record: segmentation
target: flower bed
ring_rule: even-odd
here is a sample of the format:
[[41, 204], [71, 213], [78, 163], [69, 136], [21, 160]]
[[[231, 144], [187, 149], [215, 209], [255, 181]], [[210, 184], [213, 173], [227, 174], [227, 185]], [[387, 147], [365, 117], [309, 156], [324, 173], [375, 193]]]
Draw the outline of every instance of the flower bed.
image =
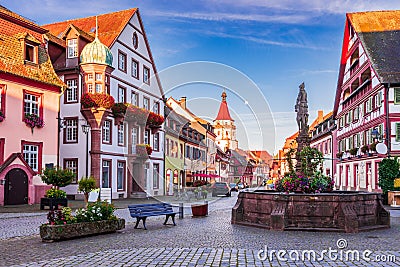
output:
[[50, 211], [47, 216], [48, 221], [49, 222], [40, 226], [40, 234], [43, 241], [51, 241], [60, 240], [96, 234], [114, 232], [123, 229], [125, 226], [125, 220], [117, 218], [113, 213], [115, 209], [113, 205], [104, 201], [102, 202], [97, 202], [89, 204], [87, 209], [78, 209], [75, 216], [73, 216], [70, 208], [63, 208], [62, 210]]

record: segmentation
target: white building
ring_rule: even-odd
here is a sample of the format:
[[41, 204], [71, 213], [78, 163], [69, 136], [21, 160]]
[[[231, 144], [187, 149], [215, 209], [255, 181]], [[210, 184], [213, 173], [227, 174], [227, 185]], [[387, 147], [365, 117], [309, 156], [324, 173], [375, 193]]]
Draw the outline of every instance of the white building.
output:
[[[162, 129], [156, 133], [147, 127], [125, 121], [121, 125], [112, 114], [105, 114], [97, 128], [90, 124], [92, 130], [88, 136], [81, 130], [81, 126], [88, 123], [82, 113], [80, 100], [82, 95], [86, 93], [101, 93], [110, 94], [114, 98], [116, 103], [129, 103], [135, 106], [163, 115], [164, 107], [163, 92], [140, 15], [137, 8], [117, 12], [45, 25], [43, 27], [49, 30], [48, 39], [48, 49], [54, 66], [59, 76], [69, 87], [60, 99], [61, 103], [60, 121], [64, 127], [60, 132], [60, 165], [74, 170], [77, 175], [76, 180], [83, 176], [92, 175], [97, 179], [99, 186], [112, 188], [112, 198], [142, 197], [148, 195], [161, 195], [164, 191], [163, 175], [164, 165], [164, 157], [163, 148], [164, 133]], [[85, 46], [94, 42], [96, 33], [101, 43], [107, 47], [112, 54], [111, 72], [103, 76], [95, 70], [89, 72], [81, 66], [80, 56]], [[136, 144], [149, 144], [153, 150], [148, 159], [139, 158], [136, 149]], [[75, 180], [75, 184], [66, 187], [67, 194], [73, 195], [77, 193], [77, 185]], [[95, 135], [99, 138], [100, 146], [95, 149], [97, 142]], [[87, 136], [89, 144], [88, 152], [86, 149]], [[95, 54], [103, 51], [94, 50]], [[86, 164], [86, 157], [90, 158]], [[96, 55], [92, 55], [96, 60]], [[96, 17], [98, 22], [96, 26]]]

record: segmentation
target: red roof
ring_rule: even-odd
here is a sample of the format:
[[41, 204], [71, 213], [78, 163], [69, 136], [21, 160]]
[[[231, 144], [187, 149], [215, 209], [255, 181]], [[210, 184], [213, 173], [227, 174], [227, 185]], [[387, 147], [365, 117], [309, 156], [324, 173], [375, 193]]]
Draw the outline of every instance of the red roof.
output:
[[[133, 8], [131, 9], [125, 10], [106, 14], [98, 15], [98, 37], [103, 44], [109, 47], [112, 45], [122, 31], [125, 26], [134, 14], [138, 8]], [[61, 36], [68, 29], [70, 24], [72, 24], [82, 30], [90, 34], [95, 35], [96, 16], [91, 16], [91, 17], [69, 20], [46, 25], [43, 25], [42, 27], [49, 30], [52, 34], [56, 36]]]
[[234, 121], [231, 117], [229, 112], [228, 105], [226, 101], [226, 94], [224, 91], [222, 95], [222, 101], [219, 110], [218, 114], [215, 120], [227, 120]]

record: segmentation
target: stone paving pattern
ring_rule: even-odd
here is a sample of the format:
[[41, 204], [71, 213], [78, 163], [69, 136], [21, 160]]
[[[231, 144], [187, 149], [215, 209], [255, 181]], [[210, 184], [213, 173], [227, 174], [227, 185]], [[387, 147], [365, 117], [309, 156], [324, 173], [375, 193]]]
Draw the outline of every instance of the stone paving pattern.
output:
[[[256, 228], [234, 225], [230, 224], [231, 208], [236, 201], [236, 197], [222, 199], [211, 204], [209, 216], [205, 218], [194, 218], [186, 215], [183, 220], [177, 220], [177, 226], [163, 226], [163, 217], [149, 217], [147, 223], [148, 231], [133, 228], [133, 222], [126, 209], [117, 210], [117, 214], [128, 219], [126, 229], [117, 233], [82, 238], [52, 243], [43, 243], [38, 235], [38, 225], [47, 220], [44, 214], [6, 218], [0, 216], [0, 266], [164, 266], [400, 266], [400, 219], [399, 212], [393, 212], [391, 220], [392, 228], [385, 230], [379, 230], [354, 234], [327, 232], [277, 232]], [[275, 249], [298, 250], [308, 250], [312, 249], [319, 252], [330, 247], [337, 250], [336, 241], [341, 238], [347, 239], [348, 245], [347, 249], [356, 249], [360, 251], [367, 249], [374, 251], [374, 255], [396, 255], [397, 263], [356, 261], [352, 262], [341, 261], [309, 262], [280, 261], [276, 259], [261, 261], [257, 256], [258, 251], [268, 245], [269, 250]], [[18, 238], [18, 230], [23, 234]]]

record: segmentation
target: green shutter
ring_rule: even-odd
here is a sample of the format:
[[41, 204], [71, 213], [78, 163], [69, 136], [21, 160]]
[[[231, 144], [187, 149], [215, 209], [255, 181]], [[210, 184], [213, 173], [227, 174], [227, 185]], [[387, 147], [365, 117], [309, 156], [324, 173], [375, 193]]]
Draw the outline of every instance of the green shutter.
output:
[[400, 88], [394, 88], [394, 103], [396, 104], [400, 104]]
[[395, 126], [396, 130], [396, 140], [397, 142], [400, 141], [400, 123], [396, 123], [395, 125], [397, 126]]

